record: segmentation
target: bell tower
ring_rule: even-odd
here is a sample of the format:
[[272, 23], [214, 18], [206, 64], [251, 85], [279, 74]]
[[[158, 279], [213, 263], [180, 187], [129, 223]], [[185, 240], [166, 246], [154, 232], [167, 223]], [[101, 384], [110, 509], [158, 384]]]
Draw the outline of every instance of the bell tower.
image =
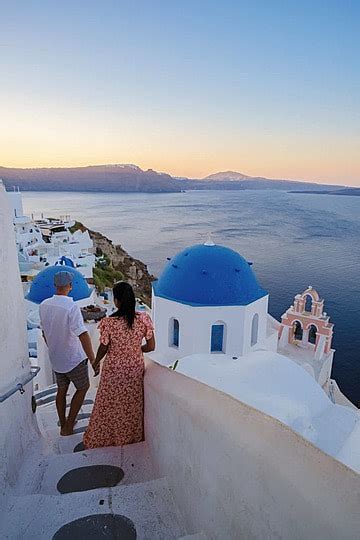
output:
[[313, 355], [314, 359], [321, 360], [331, 352], [331, 348], [333, 332], [333, 324], [329, 322], [329, 317], [324, 310], [324, 300], [320, 298], [318, 292], [310, 286], [303, 293], [295, 296], [294, 303], [282, 316], [281, 325], [279, 331], [279, 343], [283, 348], [288, 344], [296, 345], [303, 348], [313, 349]]

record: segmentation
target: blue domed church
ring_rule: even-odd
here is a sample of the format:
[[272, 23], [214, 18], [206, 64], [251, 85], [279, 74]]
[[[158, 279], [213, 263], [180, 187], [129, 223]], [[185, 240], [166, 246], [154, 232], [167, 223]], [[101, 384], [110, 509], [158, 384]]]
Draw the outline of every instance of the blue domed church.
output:
[[153, 285], [153, 317], [156, 329], [157, 343], [157, 352], [166, 357], [175, 359], [194, 354], [202, 353], [225, 354], [238, 357], [260, 348], [276, 350], [277, 336], [273, 331], [269, 337], [267, 329], [269, 324], [268, 305], [268, 294], [259, 284], [249, 262], [232, 249], [211, 242], [207, 243], [186, 248], [169, 261], [159, 278]]

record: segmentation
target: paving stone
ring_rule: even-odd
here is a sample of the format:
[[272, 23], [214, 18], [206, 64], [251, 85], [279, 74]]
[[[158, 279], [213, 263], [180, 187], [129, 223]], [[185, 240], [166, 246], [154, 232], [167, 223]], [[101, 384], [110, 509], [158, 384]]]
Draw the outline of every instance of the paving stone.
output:
[[53, 537], [53, 540], [82, 540], [85, 538], [88, 540], [97, 540], [101, 538], [132, 540], [136, 539], [136, 530], [132, 521], [125, 516], [113, 514], [98, 514], [84, 517], [76, 520], [67, 524], [57, 531]]
[[119, 484], [119, 482], [124, 478], [124, 471], [119, 467], [111, 465], [91, 465], [70, 470], [57, 482], [57, 489], [61, 494], [70, 493], [108, 487], [113, 487]]

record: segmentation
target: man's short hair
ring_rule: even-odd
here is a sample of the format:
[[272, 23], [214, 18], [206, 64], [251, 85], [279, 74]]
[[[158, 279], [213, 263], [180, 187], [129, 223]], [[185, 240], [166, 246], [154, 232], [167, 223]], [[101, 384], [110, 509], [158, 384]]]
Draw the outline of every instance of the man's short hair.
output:
[[70, 272], [66, 271], [60, 271], [54, 275], [54, 283], [55, 287], [64, 287], [73, 283], [73, 276]]

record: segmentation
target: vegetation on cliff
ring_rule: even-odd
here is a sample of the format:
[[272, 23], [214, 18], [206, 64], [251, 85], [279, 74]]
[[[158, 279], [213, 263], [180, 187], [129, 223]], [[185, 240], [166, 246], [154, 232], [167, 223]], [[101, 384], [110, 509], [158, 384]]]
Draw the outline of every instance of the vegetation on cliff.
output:
[[103, 292], [106, 287], [112, 287], [116, 281], [123, 280], [131, 284], [134, 289], [136, 296], [148, 305], [151, 303], [151, 283], [155, 278], [148, 272], [147, 267], [143, 262], [132, 257], [119, 245], [114, 245], [112, 241], [100, 233], [89, 229], [78, 221], [70, 230], [74, 232], [79, 229], [83, 231], [88, 230], [91, 238], [94, 244], [95, 253], [98, 258], [93, 273], [95, 286], [99, 292]]

